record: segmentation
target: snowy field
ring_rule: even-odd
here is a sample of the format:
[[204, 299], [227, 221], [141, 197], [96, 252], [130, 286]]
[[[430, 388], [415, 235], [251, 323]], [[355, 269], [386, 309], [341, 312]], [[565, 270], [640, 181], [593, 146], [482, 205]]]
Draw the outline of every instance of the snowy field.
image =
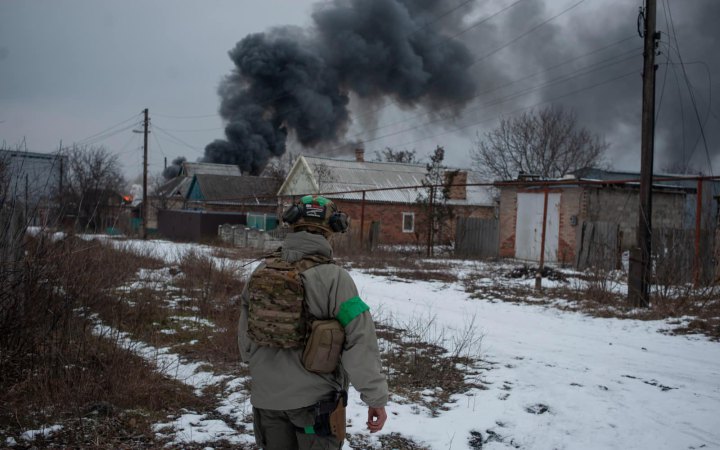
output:
[[[421, 445], [437, 450], [458, 449], [720, 449], [720, 344], [701, 336], [672, 336], [661, 332], [671, 327], [666, 322], [593, 318], [577, 312], [565, 312], [551, 306], [509, 303], [491, 299], [472, 299], [460, 283], [406, 282], [357, 270], [350, 270], [361, 295], [378, 319], [400, 324], [432, 319], [434, 333], [450, 348], [472, 323], [476, 334], [483, 337], [477, 351], [483, 361], [480, 377], [485, 389], [473, 389], [452, 397], [445, 410], [435, 417], [426, 409], [393, 395], [387, 408], [389, 418], [382, 432], [372, 436], [362, 430], [367, 410], [356, 391], [351, 391], [348, 417], [352, 425], [347, 432], [366, 434], [365, 439], [377, 448], [382, 448], [377, 435], [399, 433]], [[121, 333], [119, 341], [155, 363], [159, 371], [200, 389], [223, 380], [229, 388], [217, 411], [225, 418], [232, 418], [233, 423], [190, 412], [156, 425], [158, 436], [170, 437], [178, 446], [201, 443], [209, 448], [221, 439], [238, 444], [253, 442], [252, 436], [236, 431], [251, 408], [242, 386], [244, 379], [228, 380], [222, 373], [212, 373], [202, 361], [185, 361], [166, 349], [158, 349], [126, 339]], [[160, 241], [130, 241], [135, 248], [148, 250], [172, 263], [180, 253], [178, 245]], [[208, 253], [208, 247], [183, 244], [183, 251], [193, 249]], [[471, 271], [475, 263], [456, 263], [459, 271]], [[163, 270], [142, 275], [155, 283]], [[99, 324], [98, 333], [109, 334], [116, 332]], [[239, 261], [238, 273], [247, 273], [255, 264], [242, 267]]]

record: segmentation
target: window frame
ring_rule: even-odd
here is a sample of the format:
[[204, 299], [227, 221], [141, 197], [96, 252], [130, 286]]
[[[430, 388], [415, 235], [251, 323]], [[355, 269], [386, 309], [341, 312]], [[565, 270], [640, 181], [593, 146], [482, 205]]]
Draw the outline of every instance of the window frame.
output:
[[[415, 230], [415, 213], [413, 212], [402, 212], [402, 217], [401, 228], [403, 233], [413, 233]], [[405, 225], [406, 223], [406, 217], [411, 217], [412, 223], [411, 222], [411, 226], [408, 230]]]

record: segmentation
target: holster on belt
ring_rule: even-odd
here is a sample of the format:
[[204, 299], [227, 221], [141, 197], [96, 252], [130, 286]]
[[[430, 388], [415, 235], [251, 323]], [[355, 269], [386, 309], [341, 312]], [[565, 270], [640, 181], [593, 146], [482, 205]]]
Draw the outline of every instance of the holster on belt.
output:
[[337, 401], [335, 409], [330, 413], [329, 422], [332, 435], [336, 437], [340, 441], [344, 441], [346, 434], [346, 416], [347, 396], [347, 392], [343, 390], [337, 393]]
[[340, 441], [344, 440], [346, 435], [346, 420], [347, 392], [343, 390], [335, 393], [332, 399], [321, 401], [316, 404], [316, 412], [314, 429], [316, 434], [320, 436], [326, 436], [330, 435], [334, 436]]

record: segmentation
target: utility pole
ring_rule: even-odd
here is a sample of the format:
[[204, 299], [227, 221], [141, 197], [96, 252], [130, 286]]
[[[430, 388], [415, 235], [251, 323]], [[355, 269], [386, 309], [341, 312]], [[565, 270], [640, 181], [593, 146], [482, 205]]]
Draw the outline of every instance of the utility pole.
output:
[[656, 0], [646, 0], [644, 9], [641, 9], [640, 15], [644, 20], [643, 32], [644, 42], [643, 89], [641, 154], [640, 193], [639, 224], [637, 231], [637, 246], [631, 253], [628, 296], [631, 304], [636, 307], [649, 307], [649, 282], [651, 278], [652, 204], [652, 185], [654, 152], [655, 78], [656, 71], [655, 56], [659, 35], [656, 31]]
[[149, 111], [146, 107], [143, 112], [144, 114], [144, 148], [143, 171], [143, 190], [142, 213], [142, 239], [147, 240], [147, 218], [148, 206], [147, 183], [148, 159], [148, 139], [149, 117]]

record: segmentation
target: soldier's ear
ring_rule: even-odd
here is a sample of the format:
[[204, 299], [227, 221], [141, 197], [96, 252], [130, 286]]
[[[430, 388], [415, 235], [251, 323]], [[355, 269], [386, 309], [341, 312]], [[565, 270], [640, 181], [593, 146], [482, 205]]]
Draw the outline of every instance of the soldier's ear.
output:
[[282, 216], [282, 220], [287, 223], [291, 225], [297, 223], [302, 216], [302, 212], [301, 208], [297, 204], [293, 204], [288, 208], [285, 211]]

